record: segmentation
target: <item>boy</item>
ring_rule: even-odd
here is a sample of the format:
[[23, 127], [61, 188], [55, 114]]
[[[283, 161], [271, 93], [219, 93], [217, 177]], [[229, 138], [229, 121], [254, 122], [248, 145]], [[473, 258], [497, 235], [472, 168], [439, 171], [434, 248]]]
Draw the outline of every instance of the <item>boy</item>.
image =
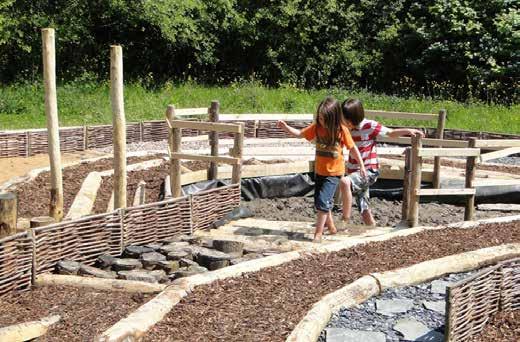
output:
[[362, 177], [359, 172], [360, 165], [354, 158], [349, 157], [347, 168], [348, 177], [342, 177], [340, 184], [340, 188], [343, 198], [343, 221], [348, 222], [351, 216], [352, 196], [355, 196], [358, 208], [361, 214], [363, 223], [370, 226], [375, 226], [375, 221], [369, 207], [369, 187], [376, 182], [379, 175], [379, 165], [377, 157], [376, 144], [376, 138], [379, 136], [388, 136], [393, 138], [403, 136], [414, 136], [419, 135], [424, 138], [424, 133], [416, 129], [391, 129], [382, 125], [377, 121], [365, 119], [364, 109], [361, 101], [354, 99], [348, 99], [342, 103], [342, 110], [345, 121], [350, 125], [350, 129], [351, 135], [361, 155], [366, 171], [367, 177]]

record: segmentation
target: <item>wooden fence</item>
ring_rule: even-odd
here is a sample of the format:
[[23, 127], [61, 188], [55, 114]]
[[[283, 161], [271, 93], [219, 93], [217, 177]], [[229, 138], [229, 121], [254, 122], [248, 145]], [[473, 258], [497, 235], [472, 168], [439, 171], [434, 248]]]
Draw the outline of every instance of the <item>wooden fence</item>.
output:
[[221, 219], [240, 204], [240, 188], [236, 184], [205, 191], [192, 195], [115, 211], [100, 215], [89, 216], [74, 220], [32, 229], [0, 240], [0, 298], [14, 291], [26, 290], [30, 288], [32, 278], [39, 274], [52, 271], [57, 261], [67, 259], [91, 265], [102, 253], [118, 257], [126, 246], [162, 241], [183, 234], [189, 234], [195, 230], [209, 228], [215, 222]]
[[446, 341], [453, 342], [466, 341], [476, 336], [482, 331], [492, 315], [499, 311], [511, 311], [520, 309], [520, 259], [514, 259], [483, 270], [472, 276], [457, 283], [448, 286], [447, 293], [446, 332], [445, 331]]

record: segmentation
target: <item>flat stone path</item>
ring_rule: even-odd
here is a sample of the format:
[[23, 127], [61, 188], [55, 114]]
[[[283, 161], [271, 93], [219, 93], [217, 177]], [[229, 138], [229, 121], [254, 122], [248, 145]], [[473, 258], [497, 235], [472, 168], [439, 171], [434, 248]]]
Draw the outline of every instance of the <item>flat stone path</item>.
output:
[[334, 314], [319, 338], [319, 342], [382, 341], [417, 341], [440, 342], [444, 341], [445, 307], [446, 286], [465, 278], [477, 271], [465, 273], [452, 274], [440, 279], [414, 286], [386, 290], [380, 296], [372, 298], [356, 307], [348, 309], [342, 309]]

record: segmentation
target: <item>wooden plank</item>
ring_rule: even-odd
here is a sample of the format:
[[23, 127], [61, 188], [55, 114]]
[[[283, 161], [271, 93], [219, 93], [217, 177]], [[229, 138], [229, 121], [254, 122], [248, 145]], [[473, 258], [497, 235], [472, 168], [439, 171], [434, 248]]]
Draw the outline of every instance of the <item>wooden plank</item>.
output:
[[505, 148], [516, 147], [520, 147], [520, 139], [497, 139], [495, 140], [477, 140], [476, 143], [475, 147], [500, 147]]
[[365, 110], [365, 117], [370, 118], [382, 117], [384, 118], [399, 119], [416, 120], [427, 121], [438, 120], [438, 114], [422, 113], [399, 112], [391, 111], [369, 110]]
[[416, 190], [416, 194], [420, 196], [440, 196], [451, 195], [470, 196], [475, 195], [475, 191], [477, 191], [473, 188], [466, 188], [450, 189], [443, 188], [439, 189], [418, 189]]
[[[474, 182], [476, 171], [477, 157], [468, 157], [466, 161], [465, 184], [465, 188], [474, 190]], [[465, 207], [464, 218], [465, 221], [469, 221], [473, 219], [475, 208], [475, 192], [466, 199], [466, 203]], [[469, 143], [471, 148], [475, 147], [477, 139], [475, 138], [470, 138]]]
[[195, 160], [211, 162], [223, 163], [235, 165], [240, 163], [240, 159], [239, 158], [227, 157], [222, 157], [220, 156], [218, 157], [202, 155], [188, 154], [182, 153], [172, 152], [171, 158], [173, 159], [188, 160]]
[[437, 156], [446, 157], [476, 157], [480, 155], [480, 149], [476, 148], [451, 148], [447, 149], [439, 148], [422, 148], [419, 152], [419, 157], [433, 157]]
[[[426, 138], [422, 138], [423, 146], [449, 147], [452, 148], [461, 148], [468, 147], [468, 142], [466, 141], [454, 140], [440, 139]], [[411, 137], [400, 137], [396, 138], [384, 137], [378, 137], [377, 140], [378, 142], [398, 144], [409, 145], [411, 144]]]
[[199, 115], [203, 116], [204, 115], [208, 115], [208, 109], [207, 107], [204, 107], [200, 108], [190, 108], [176, 109], [175, 112], [176, 116], [194, 116]]
[[[234, 145], [232, 151], [232, 156], [241, 160], [243, 156], [244, 135], [245, 134], [241, 133], [239, 134], [235, 134], [234, 141]], [[241, 180], [241, 173], [242, 175], [241, 163], [240, 163], [233, 165], [232, 174], [232, 183], [238, 183], [240, 186]], [[244, 126], [244, 122], [239, 124], [243, 127]], [[242, 128], [242, 132], [244, 131]]]
[[408, 224], [410, 227], [414, 227], [418, 225], [419, 219], [419, 196], [417, 192], [419, 191], [421, 186], [422, 166], [422, 158], [419, 154], [422, 148], [422, 141], [421, 136], [417, 135], [417, 136], [412, 137], [411, 161], [411, 174], [409, 187], [408, 202]]
[[402, 221], [408, 221], [409, 203], [410, 198], [409, 193], [411, 174], [411, 149], [409, 146], [405, 151], [405, 163], [403, 173], [403, 184], [402, 207], [402, 211], [401, 213]]
[[378, 147], [377, 150], [377, 154], [380, 155], [403, 155], [405, 152], [406, 148], [388, 148]]
[[[211, 155], [218, 158], [219, 135], [214, 131], [210, 131], [208, 135], [209, 142], [211, 150]], [[212, 101], [211, 106], [209, 110], [209, 121], [215, 123], [219, 122], [219, 110], [220, 106], [218, 101]], [[211, 162], [208, 169], [208, 180], [216, 180], [217, 178], [218, 166], [216, 162]]]
[[513, 154], [520, 153], [520, 147], [512, 147], [492, 152], [483, 154], [480, 155], [480, 162], [484, 162], [490, 160], [503, 157], [509, 156]]
[[172, 128], [186, 128], [202, 130], [209, 131], [219, 132], [242, 133], [242, 126], [234, 124], [219, 123], [205, 122], [189, 121], [181, 120], [175, 120], [169, 123]]
[[[442, 109], [439, 113], [438, 123], [436, 135], [436, 138], [440, 140], [444, 139], [444, 134], [447, 112], [446, 114], [446, 110]], [[441, 162], [441, 158], [437, 156], [435, 158], [434, 156], [433, 181], [433, 187], [436, 188], [440, 188], [440, 176]]]

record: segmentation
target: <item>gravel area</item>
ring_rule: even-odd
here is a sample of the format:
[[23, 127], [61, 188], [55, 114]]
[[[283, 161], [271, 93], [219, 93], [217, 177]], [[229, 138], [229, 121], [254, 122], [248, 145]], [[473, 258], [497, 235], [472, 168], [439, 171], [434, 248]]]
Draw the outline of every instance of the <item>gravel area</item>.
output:
[[[249, 202], [243, 201], [241, 205], [253, 211], [255, 217], [278, 221], [296, 221], [313, 222], [316, 218], [313, 201], [313, 197], [292, 197], [290, 198], [256, 199]], [[419, 224], [428, 226], [443, 225], [464, 220], [464, 207], [449, 204], [429, 203], [420, 203], [419, 220]], [[401, 201], [393, 201], [377, 198], [371, 198], [371, 206], [373, 214], [378, 226], [395, 226], [399, 224], [401, 220]], [[475, 219], [480, 219], [504, 216], [504, 212], [498, 211], [483, 211], [475, 209]], [[351, 223], [362, 224], [360, 215], [354, 202]], [[334, 212], [335, 221], [339, 222], [341, 218], [341, 212], [338, 207]], [[508, 215], [520, 214], [520, 212], [512, 212]]]
[[13, 295], [0, 299], [0, 327], [36, 320], [52, 315], [61, 315], [61, 320], [49, 330], [47, 334], [37, 341], [91, 341], [96, 335], [101, 333], [151, 299], [154, 295], [135, 294], [120, 292], [107, 292], [82, 288], [76, 288], [60, 286], [47, 286], [35, 288], [29, 291]]
[[[488, 224], [475, 229], [445, 229], [423, 232], [410, 236], [397, 238], [387, 241], [369, 243], [334, 253], [317, 255], [312, 254], [289, 263], [207, 285], [197, 287], [185, 298], [157, 325], [145, 337], [145, 341], [170, 341], [174, 339], [186, 341], [283, 341], [308, 311], [310, 307], [324, 296], [361, 277], [372, 272], [381, 272], [411, 265], [424, 261], [473, 250], [520, 241], [520, 220], [506, 224]], [[453, 240], [462, 242], [454, 245]]]
[[[419, 285], [385, 290], [380, 296], [370, 298], [369, 300], [353, 308], [344, 308], [335, 313], [321, 334], [319, 340], [321, 342], [326, 342], [327, 329], [332, 328], [340, 328], [352, 330], [383, 332], [386, 336], [386, 341], [390, 342], [399, 341], [405, 341], [400, 333], [393, 329], [396, 324], [402, 319], [407, 318], [415, 320], [422, 323], [431, 330], [444, 334], [445, 315], [443, 313], [431, 310], [424, 307], [423, 302], [442, 302], [445, 306], [446, 295], [432, 290], [436, 283], [442, 282], [453, 283], [457, 282], [473, 274], [478, 271], [476, 271], [448, 275], [431, 282], [424, 283]], [[380, 301], [394, 301], [397, 300], [411, 300], [413, 303], [413, 307], [405, 312], [391, 313], [384, 314], [377, 312], [377, 303]]]

